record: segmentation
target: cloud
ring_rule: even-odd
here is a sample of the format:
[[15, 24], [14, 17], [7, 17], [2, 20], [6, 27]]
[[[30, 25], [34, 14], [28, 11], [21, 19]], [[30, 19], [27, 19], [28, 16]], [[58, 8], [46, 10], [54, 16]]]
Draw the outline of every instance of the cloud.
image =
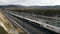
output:
[[29, 5], [54, 5], [58, 4], [59, 6], [58, 1], [59, 0], [31, 0], [33, 1], [28, 1], [24, 4]]
[[0, 5], [8, 4], [8, 1], [6, 0], [0, 0]]
[[42, 6], [49, 5], [60, 5], [60, 0], [0, 0], [0, 5], [3, 4], [3, 5], [8, 4], [6, 5], [10, 4], [21, 5], [27, 5], [25, 6], [34, 5], [44, 5]]

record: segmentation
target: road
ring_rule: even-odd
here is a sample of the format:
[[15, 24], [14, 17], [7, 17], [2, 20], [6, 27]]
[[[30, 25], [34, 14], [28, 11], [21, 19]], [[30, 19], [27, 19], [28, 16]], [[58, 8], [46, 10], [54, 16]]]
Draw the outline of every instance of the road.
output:
[[4, 12], [8, 19], [12, 22], [14, 22], [11, 24], [16, 24], [14, 25], [18, 26], [24, 30], [29, 34], [56, 34], [56, 33], [46, 29], [40, 26], [40, 25], [33, 22], [31, 22], [25, 19], [17, 17], [8, 13], [9, 12]]

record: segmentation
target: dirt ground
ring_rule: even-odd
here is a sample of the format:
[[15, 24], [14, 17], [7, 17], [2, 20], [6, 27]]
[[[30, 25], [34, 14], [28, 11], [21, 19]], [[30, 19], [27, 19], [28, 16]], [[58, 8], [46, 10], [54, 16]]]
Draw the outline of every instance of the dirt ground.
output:
[[[5, 34], [6, 33], [6, 34], [8, 33], [8, 34], [27, 34], [23, 30], [17, 27], [17, 28], [14, 28], [14, 27], [5, 16], [4, 14], [2, 14], [2, 12], [1, 12], [2, 10], [0, 10], [0, 26], [2, 26], [2, 28], [0, 28], [0, 30], [1, 31], [0, 34]], [[2, 28], [4, 28], [2, 29]], [[4, 31], [5, 31], [5, 32]], [[4, 33], [3, 32], [4, 32]]]

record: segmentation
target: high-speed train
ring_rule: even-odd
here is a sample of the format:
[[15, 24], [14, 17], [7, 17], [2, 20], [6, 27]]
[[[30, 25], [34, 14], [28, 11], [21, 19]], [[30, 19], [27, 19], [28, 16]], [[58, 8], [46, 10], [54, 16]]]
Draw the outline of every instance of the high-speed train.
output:
[[[8, 12], [11, 14], [22, 18], [27, 19], [27, 20], [32, 21], [36, 23], [40, 24], [40, 26], [41, 26], [52, 31], [57, 32], [55, 33], [60, 33], [60, 18], [58, 17], [53, 17], [43, 16], [39, 15], [38, 20], [39, 21], [33, 20], [35, 19], [30, 19], [30, 17], [26, 18], [28, 17], [24, 17], [14, 13], [15, 12], [11, 13], [13, 12]], [[24, 14], [23, 12], [22, 16]], [[27, 13], [26, 15], [28, 15]], [[20, 14], [21, 14], [21, 13], [20, 12]], [[31, 15], [30, 14], [30, 16], [31, 16]]]
[[41, 18], [46, 20], [43, 21], [43, 23], [41, 23], [41, 26], [45, 28], [55, 32], [60, 33], [60, 18], [58, 17], [49, 17], [45, 16], [47, 17], [42, 16]]

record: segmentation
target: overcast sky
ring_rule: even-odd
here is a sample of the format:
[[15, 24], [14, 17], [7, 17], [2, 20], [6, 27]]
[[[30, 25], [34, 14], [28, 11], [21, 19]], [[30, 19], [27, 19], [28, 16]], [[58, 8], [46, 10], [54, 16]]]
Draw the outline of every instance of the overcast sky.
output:
[[0, 5], [12, 5], [10, 4], [14, 5], [12, 4], [17, 5], [27, 5], [25, 6], [37, 5], [43, 6], [50, 5], [60, 5], [60, 0], [0, 0]]

